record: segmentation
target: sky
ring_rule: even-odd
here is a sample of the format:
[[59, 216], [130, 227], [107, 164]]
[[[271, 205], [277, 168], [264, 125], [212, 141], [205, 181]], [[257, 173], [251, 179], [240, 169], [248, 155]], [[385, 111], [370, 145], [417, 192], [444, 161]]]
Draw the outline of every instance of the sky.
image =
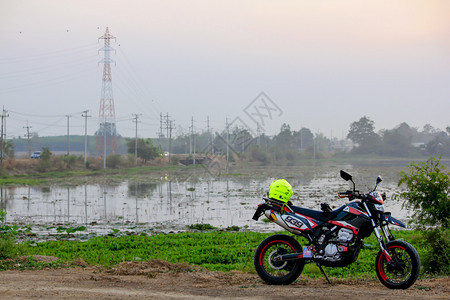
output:
[[128, 137], [135, 136], [134, 114], [138, 115], [138, 137], [156, 137], [160, 130], [160, 114], [169, 115], [174, 125], [174, 135], [188, 132], [192, 121], [195, 133], [207, 130], [207, 118], [212, 131], [223, 131], [227, 123], [231, 126], [243, 126], [256, 133], [258, 129], [269, 135], [276, 134], [282, 123], [288, 123], [293, 131], [305, 127], [329, 137], [345, 138], [351, 123], [365, 115], [375, 122], [376, 130], [391, 129], [403, 122], [421, 130], [426, 123], [444, 130], [450, 123], [450, 1], [444, 0], [291, 0], [245, 0], [201, 0], [197, 1], [109, 0], [0, 0], [0, 104], [7, 112], [7, 138], [26, 136], [27, 128], [41, 136], [73, 134], [83, 135], [85, 129], [82, 111], [88, 110], [88, 134], [92, 134], [98, 129], [103, 67], [103, 40], [99, 40], [107, 28], [113, 36], [111, 57], [115, 62], [111, 66], [116, 123], [119, 134]]

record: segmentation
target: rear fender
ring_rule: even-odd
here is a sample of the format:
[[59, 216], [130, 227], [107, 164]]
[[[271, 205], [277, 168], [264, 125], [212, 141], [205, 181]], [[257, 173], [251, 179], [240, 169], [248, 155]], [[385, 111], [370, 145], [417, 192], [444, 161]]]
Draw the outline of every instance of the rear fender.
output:
[[257, 221], [259, 218], [260, 217], [264, 214], [266, 210], [270, 210], [273, 208], [265, 203], [261, 203], [263, 204], [259, 204], [252, 218], [252, 219]]

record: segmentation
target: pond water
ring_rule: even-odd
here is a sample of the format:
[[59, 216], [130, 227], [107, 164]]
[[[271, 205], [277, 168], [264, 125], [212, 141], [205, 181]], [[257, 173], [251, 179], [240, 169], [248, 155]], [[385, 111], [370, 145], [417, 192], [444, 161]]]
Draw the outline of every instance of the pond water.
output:
[[387, 193], [388, 200], [385, 204], [385, 209], [401, 220], [407, 221], [410, 212], [402, 208], [402, 203], [391, 199], [392, 194], [400, 190], [397, 186], [399, 170], [406, 169], [406, 163], [368, 163], [334, 164], [329, 162], [324, 164], [316, 164], [275, 168], [257, 167], [229, 170], [232, 175], [214, 177], [203, 169], [197, 169], [188, 174], [171, 173], [132, 180], [125, 180], [114, 183], [107, 178], [103, 178], [100, 183], [71, 186], [1, 187], [1, 208], [7, 212], [7, 223], [39, 227], [41, 234], [51, 233], [55, 229], [48, 226], [87, 226], [85, 234], [110, 232], [111, 228], [146, 232], [156, 230], [163, 232], [168, 231], [185, 230], [186, 226], [199, 223], [208, 224], [224, 229], [231, 226], [237, 226], [259, 231], [272, 231], [282, 229], [273, 224], [252, 220], [253, 214], [273, 179], [286, 178], [293, 185], [294, 194], [291, 200], [297, 206], [320, 210], [320, 203], [327, 202], [333, 209], [347, 202], [337, 197], [337, 192], [349, 189], [349, 183], [340, 178], [339, 170], [343, 169], [353, 175], [358, 190], [367, 191], [373, 188], [377, 176], [381, 175], [383, 180], [378, 189]]

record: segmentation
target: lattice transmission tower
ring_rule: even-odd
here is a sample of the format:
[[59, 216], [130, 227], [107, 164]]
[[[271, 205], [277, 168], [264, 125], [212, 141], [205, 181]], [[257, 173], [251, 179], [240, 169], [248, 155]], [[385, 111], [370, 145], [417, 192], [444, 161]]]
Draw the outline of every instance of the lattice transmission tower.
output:
[[103, 74], [101, 95], [99, 113], [99, 128], [96, 134], [96, 147], [95, 151], [96, 155], [105, 157], [111, 154], [118, 153], [118, 135], [115, 120], [115, 114], [112, 84], [111, 67], [110, 63], [116, 63], [110, 57], [110, 52], [116, 50], [110, 46], [110, 41], [116, 38], [109, 33], [109, 29], [107, 27], [104, 35], [98, 38], [104, 40], [104, 47], [98, 50], [104, 52], [104, 59], [98, 62], [103, 64]]

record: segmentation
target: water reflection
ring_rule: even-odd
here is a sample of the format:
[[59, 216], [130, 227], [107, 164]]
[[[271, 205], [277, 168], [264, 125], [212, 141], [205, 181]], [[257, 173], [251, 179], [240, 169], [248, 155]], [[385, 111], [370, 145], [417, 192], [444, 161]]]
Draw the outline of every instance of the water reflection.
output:
[[208, 223], [214, 226], [224, 228], [235, 225], [240, 227], [245, 226], [256, 230], [277, 228], [277, 226], [251, 220], [254, 210], [271, 183], [276, 178], [286, 178], [294, 187], [293, 201], [295, 205], [319, 210], [321, 202], [327, 202], [333, 207], [341, 206], [346, 201], [337, 197], [337, 192], [348, 189], [348, 183], [339, 178], [339, 170], [344, 169], [353, 174], [358, 188], [362, 190], [372, 189], [377, 175], [381, 174], [385, 180], [380, 186], [381, 190], [386, 192], [388, 196], [386, 207], [402, 220], [406, 219], [408, 212], [401, 209], [401, 204], [389, 199], [398, 188], [396, 184], [399, 167], [385, 166], [367, 166], [357, 167], [349, 165], [331, 166], [314, 166], [303, 167], [285, 167], [278, 169], [269, 169], [257, 168], [245, 174], [256, 174], [251, 176], [237, 175], [220, 178], [214, 178], [200, 174], [182, 175], [169, 173], [163, 176], [146, 180], [136, 179], [113, 184], [105, 176], [100, 184], [86, 184], [74, 186], [20, 187], [1, 187], [1, 200], [0, 207], [7, 212], [7, 221], [24, 224], [52, 225], [57, 224], [83, 225], [140, 226], [170, 228], [199, 223]]

